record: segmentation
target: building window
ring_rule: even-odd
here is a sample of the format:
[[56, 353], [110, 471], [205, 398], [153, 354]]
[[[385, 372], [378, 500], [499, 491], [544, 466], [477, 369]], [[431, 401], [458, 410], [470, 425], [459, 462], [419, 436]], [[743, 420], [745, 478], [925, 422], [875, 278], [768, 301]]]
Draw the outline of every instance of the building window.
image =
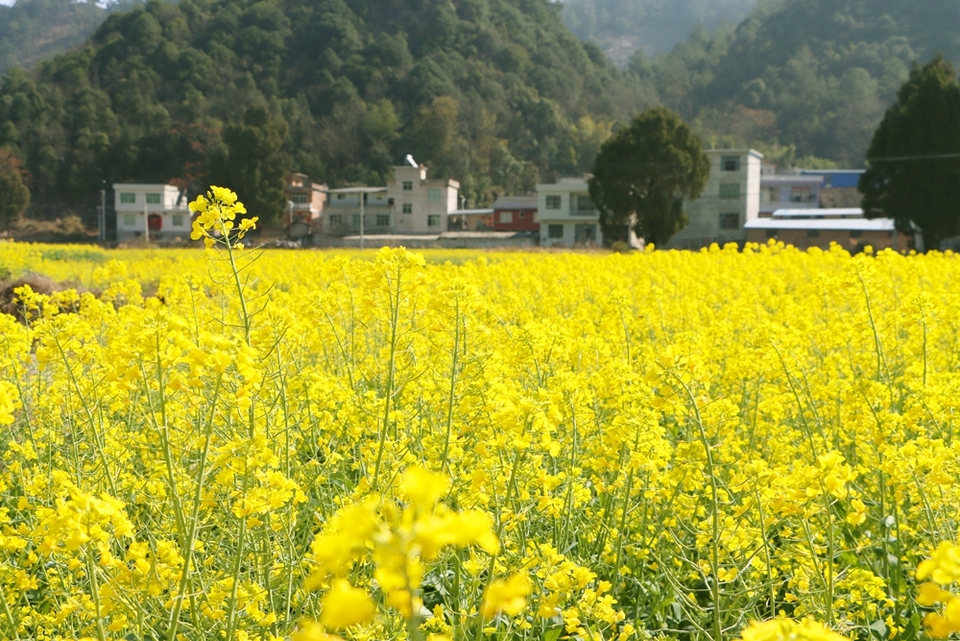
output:
[[146, 193], [146, 204], [161, 204], [161, 195], [158, 193]]
[[127, 213], [123, 215], [123, 225], [126, 227], [134, 227], [136, 224], [136, 215], [131, 213]]
[[438, 214], [432, 214], [428, 216], [428, 227], [440, 227], [440, 222], [441, 216]]
[[346, 194], [340, 193], [341, 194], [337, 194], [337, 200], [345, 200], [346, 198]]
[[357, 228], [359, 228], [361, 223], [361, 218], [359, 214], [356, 214], [352, 215], [352, 227]]
[[427, 200], [431, 202], [442, 202], [442, 189], [427, 189]]
[[376, 214], [376, 225], [379, 227], [388, 227], [390, 223], [390, 219], [389, 215], [381, 214]]
[[551, 210], [561, 210], [561, 195], [546, 195], [546, 209]]
[[172, 217], [172, 227], [184, 227], [184, 214], [173, 214]]
[[740, 157], [736, 156], [723, 156], [721, 159], [721, 171], [740, 171]]
[[780, 191], [779, 187], [766, 187], [761, 190], [761, 202], [780, 202]]
[[408, 203], [404, 203], [403, 205], [402, 203], [402, 213], [407, 214], [412, 214], [413, 209], [412, 204]]
[[507, 211], [503, 211], [499, 213], [499, 222], [503, 224], [508, 224], [512, 223], [512, 212]]
[[413, 189], [413, 185], [412, 181], [403, 181], [402, 184], [402, 190], [405, 191], [412, 191]]
[[562, 239], [564, 236], [564, 226], [561, 224], [552, 224], [548, 226], [548, 238], [553, 239]]
[[861, 238], [863, 235], [863, 231], [861, 230], [851, 230], [850, 233], [850, 238]]
[[292, 201], [296, 204], [304, 204], [308, 203], [308, 195], [304, 193], [293, 193], [292, 196]]
[[767, 229], [766, 232], [766, 237], [769, 239], [776, 238], [777, 236], [777, 230], [773, 229]]
[[342, 214], [331, 214], [329, 217], [329, 223], [331, 227], [338, 227], [342, 225]]
[[719, 222], [720, 229], [729, 230], [734, 230], [739, 228], [739, 213], [721, 213]]
[[577, 207], [578, 211], [583, 212], [592, 212], [594, 208], [593, 204], [589, 196], [585, 195], [578, 195], [577, 198]]
[[740, 199], [740, 183], [724, 183], [720, 185], [720, 199]]
[[136, 193], [120, 193], [120, 202], [123, 204], [136, 204]]
[[818, 238], [820, 234], [820, 231], [816, 229], [808, 229], [805, 235], [809, 238]]
[[812, 202], [812, 193], [810, 187], [793, 187], [791, 190], [791, 202], [798, 203], [807, 203]]

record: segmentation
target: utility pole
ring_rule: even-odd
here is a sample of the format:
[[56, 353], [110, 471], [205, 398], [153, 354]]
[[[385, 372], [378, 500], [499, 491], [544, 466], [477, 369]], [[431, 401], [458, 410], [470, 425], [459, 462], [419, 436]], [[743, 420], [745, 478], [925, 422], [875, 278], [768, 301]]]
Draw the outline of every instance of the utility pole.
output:
[[105, 185], [105, 181], [103, 181], [104, 188], [100, 189], [101, 197], [101, 204], [100, 213], [98, 221], [99, 239], [102, 242], [106, 240], [106, 226], [105, 203], [105, 196], [106, 192]]
[[365, 193], [359, 191], [360, 205], [360, 249], [363, 250], [364, 248], [364, 207]]
[[150, 241], [149, 227], [149, 223], [147, 207], [147, 202], [146, 193], [143, 194], [144, 202], [144, 218], [145, 228], [144, 226], [145, 234], [145, 241], [148, 245]]

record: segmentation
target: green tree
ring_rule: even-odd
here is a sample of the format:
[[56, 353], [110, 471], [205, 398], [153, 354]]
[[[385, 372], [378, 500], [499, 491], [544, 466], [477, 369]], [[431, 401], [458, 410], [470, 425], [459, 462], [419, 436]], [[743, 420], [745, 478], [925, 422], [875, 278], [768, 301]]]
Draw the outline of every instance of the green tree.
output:
[[700, 140], [677, 114], [662, 106], [645, 111], [634, 119], [629, 127], [621, 130], [601, 146], [596, 158], [594, 172], [588, 183], [591, 198], [600, 213], [600, 222], [605, 234], [609, 235], [617, 227], [631, 224], [636, 234], [648, 243], [663, 244], [688, 224], [682, 203], [686, 199], [695, 199], [701, 194], [709, 177], [710, 165]]
[[17, 157], [8, 151], [0, 148], [0, 230], [7, 229], [11, 223], [19, 219], [26, 209], [30, 201], [30, 192], [24, 181], [22, 165]]
[[229, 151], [218, 173], [220, 182], [234, 190], [245, 204], [251, 216], [256, 216], [269, 223], [277, 223], [286, 205], [284, 193], [284, 178], [290, 167], [291, 161], [288, 155], [281, 150], [287, 133], [286, 123], [273, 117], [264, 105], [252, 105], [245, 111], [242, 123], [228, 125], [223, 132], [223, 139]]
[[889, 217], [894, 219], [899, 230], [909, 233], [913, 222], [922, 232], [926, 249], [937, 249], [943, 239], [960, 233], [960, 159], [956, 155], [960, 147], [960, 87], [952, 66], [938, 54], [925, 66], [914, 65], [909, 78], [900, 89], [896, 103], [889, 108], [875, 133], [867, 154], [868, 170], [861, 177], [858, 187], [863, 195], [863, 208], [868, 218]]

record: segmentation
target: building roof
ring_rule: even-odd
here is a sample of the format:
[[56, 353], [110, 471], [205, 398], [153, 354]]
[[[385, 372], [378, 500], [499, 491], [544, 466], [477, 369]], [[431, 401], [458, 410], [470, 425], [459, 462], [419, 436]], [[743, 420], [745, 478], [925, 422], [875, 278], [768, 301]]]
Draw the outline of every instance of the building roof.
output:
[[745, 229], [801, 230], [846, 231], [891, 231], [895, 229], [893, 219], [886, 218], [872, 219], [859, 218], [809, 219], [796, 219], [758, 218], [749, 221], [744, 224]]
[[822, 177], [818, 175], [781, 175], [761, 174], [761, 185], [767, 184], [796, 183], [816, 185], [822, 183]]
[[121, 189], [132, 189], [136, 190], [147, 189], [168, 189], [179, 190], [179, 188], [174, 185], [166, 184], [159, 184], [121, 183], [115, 183], [112, 185], [114, 190]]
[[774, 210], [773, 218], [796, 218], [819, 219], [852, 218], [862, 218], [864, 211], [860, 208], [797, 208], [793, 209], [789, 208], [782, 208]]
[[459, 209], [448, 213], [452, 216], [455, 215], [489, 215], [494, 213], [494, 209]]
[[347, 187], [349, 188], [329, 189], [325, 190], [326, 192], [335, 194], [340, 193], [375, 193], [384, 192], [388, 189], [385, 187]]
[[502, 196], [497, 199], [493, 205], [494, 210], [513, 209], [536, 209], [538, 205], [536, 196]]
[[712, 154], [724, 154], [729, 155], [744, 154], [748, 154], [761, 159], [764, 157], [762, 153], [753, 149], [743, 148], [745, 149], [705, 149], [703, 153]]

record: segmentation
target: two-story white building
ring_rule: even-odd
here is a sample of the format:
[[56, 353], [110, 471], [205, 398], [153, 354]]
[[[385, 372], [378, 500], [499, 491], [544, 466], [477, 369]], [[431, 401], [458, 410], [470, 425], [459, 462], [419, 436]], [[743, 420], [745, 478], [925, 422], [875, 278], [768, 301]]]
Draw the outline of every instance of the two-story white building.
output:
[[601, 245], [603, 241], [602, 232], [599, 225], [599, 214], [589, 196], [587, 181], [586, 177], [560, 178], [557, 183], [537, 185], [537, 215], [540, 225], [540, 245], [544, 247], [564, 247]]
[[366, 234], [438, 234], [448, 229], [448, 214], [457, 210], [459, 191], [459, 182], [447, 179], [428, 179], [426, 166], [394, 166], [394, 175], [384, 188], [359, 187], [330, 190], [330, 197], [325, 208], [323, 229], [325, 234], [341, 236], [359, 234], [361, 219], [359, 198], [363, 198], [363, 229]]
[[184, 192], [173, 185], [161, 184], [114, 184], [115, 206], [117, 217], [117, 240], [124, 240], [135, 238], [155, 239], [189, 238], [192, 217], [188, 207], [188, 200]]
[[728, 242], [744, 243], [748, 237], [743, 225], [759, 216], [762, 154], [752, 149], [738, 150], [704, 150], [710, 161], [710, 176], [703, 192], [697, 200], [685, 202], [684, 207], [689, 221], [688, 226], [673, 237], [666, 247], [672, 248], [701, 248], [715, 242], [721, 245]]
[[759, 218], [771, 217], [774, 211], [784, 208], [797, 209], [815, 209], [821, 206], [820, 201], [821, 177], [809, 175], [773, 175], [765, 174], [761, 176], [759, 211]]

